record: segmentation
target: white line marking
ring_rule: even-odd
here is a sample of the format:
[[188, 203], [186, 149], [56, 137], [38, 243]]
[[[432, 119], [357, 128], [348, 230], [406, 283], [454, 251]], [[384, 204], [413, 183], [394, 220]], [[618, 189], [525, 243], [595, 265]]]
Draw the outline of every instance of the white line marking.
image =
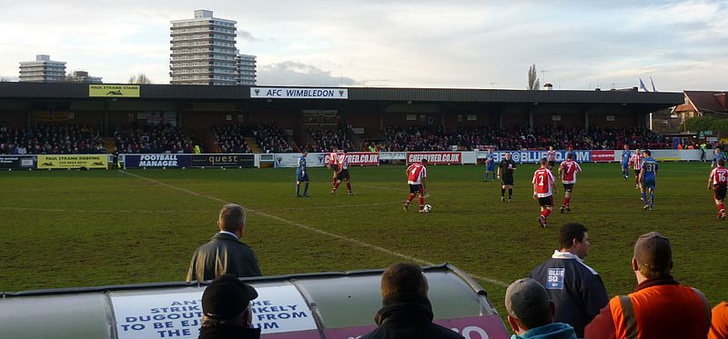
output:
[[[397, 252], [375, 245], [352, 238], [340, 235], [305, 225], [263, 212], [251, 209], [246, 207], [247, 211], [276, 220], [280, 222], [310, 231], [352, 243], [356, 245], [368, 248], [413, 262], [423, 265], [430, 266], [436, 265], [435, 263], [420, 259], [401, 253]], [[190, 190], [165, 183], [122, 170], [119, 170], [119, 172], [172, 189], [187, 193], [194, 196], [207, 198], [224, 204], [231, 203], [213, 196], [201, 194]], [[472, 274], [465, 271], [465, 273], [474, 278], [501, 287], [508, 287], [507, 283], [494, 279]]]
[[11, 207], [0, 207], [0, 210], [25, 211], [48, 212], [58, 212], [81, 213], [100, 213], [104, 214], [123, 213], [139, 213], [162, 214], [196, 213], [209, 213], [209, 210], [203, 211], [182, 210], [182, 211], [165, 210], [163, 211], [141, 210], [87, 210], [65, 209], [57, 209], [35, 208]]

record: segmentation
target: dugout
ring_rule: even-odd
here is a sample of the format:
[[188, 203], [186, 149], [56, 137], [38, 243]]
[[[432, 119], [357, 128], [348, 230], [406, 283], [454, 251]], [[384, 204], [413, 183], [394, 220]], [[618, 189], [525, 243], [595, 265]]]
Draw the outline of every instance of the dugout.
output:
[[[201, 313], [201, 296], [206, 284], [172, 282], [66, 289], [59, 289], [3, 293], [0, 299], [0, 337], [34, 339], [48, 338], [125, 339], [197, 338]], [[374, 328], [373, 316], [381, 306], [379, 286], [382, 269], [337, 273], [323, 273], [247, 278], [243, 279], [255, 287], [260, 295], [253, 303], [253, 325], [262, 329], [262, 338], [277, 339], [350, 338], [365, 334]], [[435, 322], [457, 331], [467, 338], [508, 338], [505, 327], [483, 288], [479, 284], [451, 264], [424, 267], [430, 288], [429, 296], [433, 306]]]

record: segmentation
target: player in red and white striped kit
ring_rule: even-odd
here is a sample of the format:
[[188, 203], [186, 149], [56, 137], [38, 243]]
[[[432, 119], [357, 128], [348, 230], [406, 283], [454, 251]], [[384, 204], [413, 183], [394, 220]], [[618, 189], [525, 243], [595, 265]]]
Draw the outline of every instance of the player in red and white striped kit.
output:
[[343, 151], [337, 155], [336, 165], [335, 180], [334, 185], [330, 193], [335, 194], [340, 185], [342, 181], [346, 180], [346, 186], [348, 191], [348, 195], [353, 195], [353, 194], [350, 182], [350, 176], [348, 168], [349, 166], [349, 158], [345, 151]]
[[642, 154], [638, 148], [636, 148], [634, 153], [630, 158], [629, 162], [629, 166], [632, 166], [634, 170], [635, 182], [635, 187], [636, 189], [640, 189], [641, 183], [640, 185], [639, 176], [642, 167], [643, 159]]
[[569, 153], [567, 156], [566, 160], [560, 164], [558, 170], [565, 192], [563, 204], [560, 208], [560, 212], [564, 214], [564, 211], [570, 211], [570, 200], [574, 185], [576, 182], [576, 177], [577, 173], [581, 173], [582, 171], [581, 167], [577, 162], [573, 160], [573, 154]]
[[540, 160], [540, 168], [535, 171], [533, 177], [532, 182], [534, 191], [533, 196], [534, 199], [538, 200], [541, 211], [538, 221], [543, 228], [547, 227], [547, 219], [552, 210], [553, 202], [553, 194], [558, 193], [555, 184], [555, 178], [552, 172], [548, 168], [548, 160], [544, 158]]
[[329, 154], [328, 159], [328, 163], [327, 161], [326, 167], [331, 169], [332, 171], [332, 190], [336, 183], [336, 177], [338, 169], [338, 163], [337, 159], [339, 154], [338, 147], [334, 146]]
[[549, 169], [551, 169], [555, 166], [556, 156], [556, 151], [555, 151], [553, 146], [549, 146], [549, 150], [547, 152], [546, 157], [548, 161]]
[[724, 201], [725, 200], [728, 183], [728, 169], [725, 168], [725, 159], [719, 159], [717, 162], [717, 166], [711, 172], [708, 181], [708, 189], [713, 189], [715, 203], [718, 210], [717, 218], [720, 220], [724, 220], [726, 216]]
[[427, 159], [424, 158], [419, 162], [412, 163], [406, 170], [406, 171], [410, 193], [403, 206], [403, 210], [407, 211], [411, 202], [417, 194], [418, 197], [419, 207], [419, 213], [424, 213], [423, 209], [425, 204], [426, 184], [427, 170], [426, 172]]

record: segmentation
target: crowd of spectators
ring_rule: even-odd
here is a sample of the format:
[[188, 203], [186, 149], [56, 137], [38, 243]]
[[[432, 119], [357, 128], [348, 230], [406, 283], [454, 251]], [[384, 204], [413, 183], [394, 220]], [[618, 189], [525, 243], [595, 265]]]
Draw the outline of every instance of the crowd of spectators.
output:
[[0, 154], [92, 154], [107, 153], [98, 129], [85, 125], [38, 125], [32, 128], [13, 128], [5, 126], [0, 127]]
[[133, 125], [126, 129], [114, 133], [115, 144], [119, 153], [189, 153], [193, 152], [193, 146], [183, 131], [178, 127], [167, 124], [153, 125], [149, 125], [141, 126]]
[[252, 129], [243, 125], [226, 125], [224, 126], [213, 126], [212, 131], [216, 145], [221, 153], [250, 153], [251, 151], [246, 141], [246, 136], [252, 136], [253, 134]]
[[341, 129], [310, 129], [309, 133], [314, 140], [316, 144], [310, 151], [318, 152], [329, 151], [335, 147], [342, 150], [350, 150], [354, 149], [351, 141], [347, 136], [346, 131]]
[[265, 124], [263, 125], [259, 125], [251, 126], [253, 135], [264, 153], [281, 153], [294, 152], [296, 151], [294, 145], [290, 142], [290, 138], [281, 127], [273, 124]]
[[383, 143], [385, 149], [389, 151], [425, 151], [466, 150], [484, 149], [490, 147], [507, 150], [528, 149], [546, 149], [549, 145], [557, 149], [565, 149], [567, 145], [577, 149], [620, 149], [622, 145], [627, 144], [634, 148], [662, 149], [671, 147], [664, 137], [646, 128], [600, 128], [592, 127], [588, 129], [579, 128], [549, 127], [517, 127], [506, 129], [489, 126], [467, 127], [460, 127], [452, 131], [446, 131], [441, 127], [411, 126], [407, 127], [386, 127], [382, 132], [385, 139]]

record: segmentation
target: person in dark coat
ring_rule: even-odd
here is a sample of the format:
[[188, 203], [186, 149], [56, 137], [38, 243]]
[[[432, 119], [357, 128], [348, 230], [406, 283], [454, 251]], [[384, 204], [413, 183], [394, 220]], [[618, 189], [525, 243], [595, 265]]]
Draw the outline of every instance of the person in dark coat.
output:
[[375, 314], [375, 321], [378, 326], [375, 330], [361, 337], [360, 339], [385, 339], [389, 338], [406, 339], [428, 339], [443, 338], [464, 339], [461, 335], [449, 329], [432, 322], [434, 317], [431, 304], [428, 298], [428, 285], [427, 280], [420, 267], [416, 265], [405, 263], [398, 263], [390, 266], [383, 272], [381, 282], [382, 308]]
[[217, 224], [220, 231], [207, 243], [199, 247], [193, 255], [186, 279], [189, 282], [194, 280], [204, 281], [213, 279], [224, 274], [231, 274], [237, 277], [261, 276], [261, 273], [257, 259], [252, 249], [247, 245], [238, 240], [244, 235], [245, 221], [245, 210], [240, 205], [232, 204], [225, 204], [221, 210]]
[[258, 297], [258, 293], [252, 286], [240, 281], [237, 277], [228, 274], [220, 276], [212, 281], [203, 292], [202, 301], [203, 314], [201, 324], [199, 339], [259, 339], [262, 331], [258, 328], [251, 328], [252, 314], [250, 308], [251, 301]]

